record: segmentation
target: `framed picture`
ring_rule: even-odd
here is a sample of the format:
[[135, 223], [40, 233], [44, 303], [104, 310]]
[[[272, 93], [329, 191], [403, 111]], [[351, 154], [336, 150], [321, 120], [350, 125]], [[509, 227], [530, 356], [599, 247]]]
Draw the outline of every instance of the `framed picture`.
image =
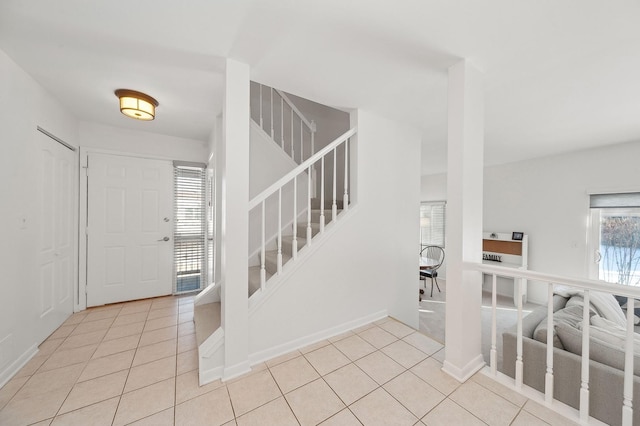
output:
[[523, 232], [513, 232], [512, 235], [512, 240], [520, 241], [523, 240], [523, 236], [524, 236]]

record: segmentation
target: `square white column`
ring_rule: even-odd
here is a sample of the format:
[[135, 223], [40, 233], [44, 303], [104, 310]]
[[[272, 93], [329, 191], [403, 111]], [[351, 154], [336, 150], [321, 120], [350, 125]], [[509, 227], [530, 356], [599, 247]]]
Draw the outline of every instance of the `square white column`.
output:
[[456, 64], [449, 69], [448, 94], [448, 128], [447, 225], [446, 249], [447, 253], [446, 330], [445, 362], [442, 369], [460, 381], [465, 381], [484, 365], [481, 349], [481, 325], [482, 279], [481, 273], [474, 271], [464, 271], [463, 262], [481, 262], [482, 247], [484, 118], [484, 105], [482, 73], [466, 60]]
[[222, 187], [222, 246], [221, 260], [224, 276], [221, 294], [222, 304], [221, 321], [225, 334], [225, 355], [223, 379], [227, 380], [250, 371], [248, 356], [248, 221], [249, 179], [250, 113], [250, 71], [248, 65], [233, 60], [227, 59], [226, 64], [225, 87], [223, 114], [223, 129], [222, 133], [224, 148], [220, 154], [224, 159], [224, 175]]

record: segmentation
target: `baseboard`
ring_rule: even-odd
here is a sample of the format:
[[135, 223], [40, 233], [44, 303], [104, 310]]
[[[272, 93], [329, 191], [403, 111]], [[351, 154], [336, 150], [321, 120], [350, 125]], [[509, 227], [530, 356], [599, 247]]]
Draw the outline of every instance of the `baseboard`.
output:
[[466, 381], [477, 372], [485, 366], [485, 362], [482, 354], [479, 354], [464, 366], [458, 367], [446, 360], [444, 361], [442, 370], [457, 380], [462, 383]]
[[249, 361], [242, 361], [242, 362], [230, 367], [225, 367], [222, 376], [222, 381], [224, 382], [235, 378], [247, 373], [251, 371], [251, 367]]
[[260, 363], [310, 345], [315, 343], [346, 332], [386, 317], [389, 315], [386, 309], [385, 309], [345, 323], [284, 343], [271, 348], [259, 351], [249, 355], [249, 361], [252, 366]]
[[224, 368], [223, 366], [219, 366], [214, 368], [204, 371], [199, 370], [199, 385], [202, 386], [221, 378], [223, 373]]
[[23, 367], [38, 353], [38, 347], [34, 344], [17, 359], [6, 368], [0, 372], [0, 389]]

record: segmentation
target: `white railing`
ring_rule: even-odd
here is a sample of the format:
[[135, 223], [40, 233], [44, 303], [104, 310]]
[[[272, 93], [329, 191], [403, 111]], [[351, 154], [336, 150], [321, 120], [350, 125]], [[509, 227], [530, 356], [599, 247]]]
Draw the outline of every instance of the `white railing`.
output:
[[[339, 201], [342, 201], [342, 209], [347, 211], [349, 203], [349, 140], [357, 133], [357, 129], [353, 128], [342, 135], [295, 168], [255, 197], [249, 203], [249, 212], [260, 207], [260, 287], [263, 291], [267, 280], [266, 261], [267, 245], [270, 238], [267, 234], [267, 229], [275, 230], [276, 260], [276, 270], [271, 272], [278, 275], [282, 272], [283, 262], [283, 231], [290, 222], [292, 226], [291, 257], [295, 262], [299, 250], [298, 223], [300, 216], [306, 213], [305, 236], [305, 244], [311, 247], [313, 234], [313, 225], [318, 224], [318, 233], [323, 234], [325, 227], [325, 181], [330, 180], [332, 187], [331, 218], [334, 222], [337, 218]], [[312, 222], [312, 202], [314, 192], [312, 187], [311, 170], [320, 162], [320, 190], [319, 217], [317, 222]], [[283, 190], [292, 188], [293, 201], [291, 205], [291, 221], [283, 224]], [[267, 215], [267, 204], [270, 200], [276, 203], [277, 215]], [[325, 161], [329, 157], [334, 166], [329, 176], [325, 174]], [[342, 178], [343, 188], [342, 200], [338, 200], [336, 188], [340, 178]], [[299, 191], [299, 182], [306, 182], [306, 191]], [[267, 220], [276, 216], [276, 223], [269, 227]], [[342, 155], [344, 160], [342, 164], [338, 164], [337, 158]], [[304, 203], [299, 203], [298, 196], [305, 196]], [[338, 173], [340, 166], [342, 173]]]
[[253, 108], [252, 117], [260, 126], [296, 163], [300, 164], [315, 154], [315, 137], [316, 127], [315, 122], [307, 119], [292, 102], [286, 94], [280, 90], [254, 82], [251, 87], [259, 93], [251, 95], [253, 99], [258, 102], [258, 106]]
[[[560, 286], [583, 291], [584, 305], [582, 316], [582, 331], [581, 372], [578, 407], [580, 423], [587, 424], [589, 417], [589, 374], [590, 360], [589, 356], [590, 342], [589, 336], [590, 316], [590, 297], [593, 292], [600, 292], [627, 297], [625, 357], [624, 364], [623, 404], [620, 408], [622, 415], [622, 424], [626, 426], [632, 424], [633, 411], [634, 359], [634, 299], [640, 299], [640, 288], [609, 283], [600, 281], [559, 276], [527, 270], [515, 269], [483, 264], [464, 263], [465, 269], [479, 271], [492, 278], [492, 298], [490, 364], [490, 374], [497, 376], [497, 277], [510, 278], [514, 280], [514, 291], [518, 290], [522, 295], [522, 280], [546, 283], [548, 296], [547, 315], [546, 354], [546, 369], [544, 373], [544, 403], [550, 406], [554, 400], [554, 323], [553, 300], [554, 290]], [[521, 296], [517, 300], [516, 353], [514, 387], [521, 390], [523, 386], [523, 371], [526, 360], [523, 356], [523, 300]]]

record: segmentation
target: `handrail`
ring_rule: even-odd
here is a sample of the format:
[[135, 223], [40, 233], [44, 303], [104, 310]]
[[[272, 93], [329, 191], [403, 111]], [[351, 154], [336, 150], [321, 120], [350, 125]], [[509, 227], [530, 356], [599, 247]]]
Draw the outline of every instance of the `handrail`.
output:
[[598, 280], [594, 280], [585, 278], [567, 277], [545, 273], [522, 269], [504, 267], [471, 262], [463, 262], [464, 269], [474, 270], [490, 274], [507, 277], [522, 278], [530, 280], [582, 288], [595, 291], [600, 291], [633, 298], [640, 299], [640, 287], [628, 286], [621, 285]]
[[316, 127], [314, 122], [308, 120], [299, 110], [288, 97], [285, 93], [278, 89], [273, 88], [275, 92], [279, 94], [282, 98], [296, 114], [301, 120], [309, 128], [311, 132], [316, 132]]
[[323, 157], [328, 153], [357, 133], [357, 127], [354, 127], [337, 138], [332, 142], [296, 167], [273, 184], [249, 201], [249, 210], [253, 209], [287, 183], [302, 172], [308, 169], [312, 165]]

